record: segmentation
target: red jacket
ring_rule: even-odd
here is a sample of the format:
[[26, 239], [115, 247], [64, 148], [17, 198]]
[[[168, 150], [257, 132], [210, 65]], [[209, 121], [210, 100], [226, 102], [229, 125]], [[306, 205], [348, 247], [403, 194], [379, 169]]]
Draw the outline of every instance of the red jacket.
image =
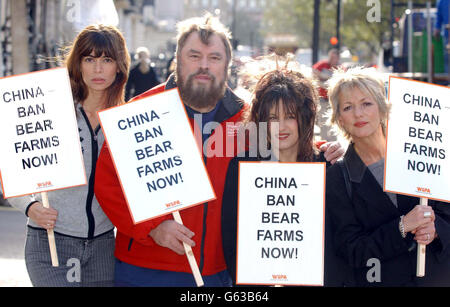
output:
[[[320, 72], [321, 72], [324, 70], [329, 72], [331, 78], [331, 70], [336, 67], [335, 66], [331, 66], [328, 60], [323, 60], [314, 64], [312, 68]], [[323, 81], [319, 80], [320, 85], [319, 90], [319, 96], [325, 99], [328, 99], [328, 94], [327, 90], [325, 86], [325, 81]]]
[[[203, 157], [216, 195], [216, 200], [179, 211], [185, 226], [195, 233], [193, 239], [196, 245], [192, 248], [202, 275], [210, 275], [215, 274], [226, 269], [222, 246], [221, 227], [221, 218], [222, 198], [227, 168], [232, 155], [236, 156], [238, 143], [235, 131], [230, 123], [238, 123], [241, 119], [246, 105], [228, 88], [214, 119], [221, 124], [214, 130], [209, 139], [212, 143], [208, 147], [218, 154], [212, 157]], [[134, 225], [109, 153], [105, 142], [97, 164], [95, 186], [95, 194], [103, 210], [117, 228], [115, 256], [120, 260], [132, 265], [154, 269], [192, 273], [186, 255], [181, 256], [169, 249], [158, 245], [149, 235], [150, 231], [165, 220], [173, 218], [171, 214]], [[143, 98], [177, 86], [171, 77], [166, 83], [158, 86], [138, 96], [134, 100]], [[227, 138], [231, 148], [226, 148]], [[223, 150], [220, 150], [220, 140], [222, 140]], [[190, 118], [191, 127], [196, 123]]]

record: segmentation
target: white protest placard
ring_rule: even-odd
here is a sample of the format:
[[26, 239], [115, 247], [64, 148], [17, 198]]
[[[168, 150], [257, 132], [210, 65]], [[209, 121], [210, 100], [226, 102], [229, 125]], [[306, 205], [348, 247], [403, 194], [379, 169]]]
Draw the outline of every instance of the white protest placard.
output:
[[1, 173], [3, 188], [3, 192], [6, 198], [72, 187], [87, 184], [72, 94], [67, 68], [57, 68], [8, 77], [0, 79], [0, 133]]
[[237, 284], [294, 285], [323, 285], [324, 263], [324, 239], [325, 163], [285, 163], [263, 162], [240, 162], [239, 169], [238, 226], [237, 251]]
[[389, 100], [392, 106], [388, 124], [384, 190], [391, 192], [450, 202], [450, 88], [422, 82], [399, 78], [391, 76], [389, 82]]
[[188, 118], [177, 89], [174, 89], [123, 105], [99, 112], [100, 122], [129, 208], [134, 222], [134, 224], [215, 199], [215, 194], [193, 134]]

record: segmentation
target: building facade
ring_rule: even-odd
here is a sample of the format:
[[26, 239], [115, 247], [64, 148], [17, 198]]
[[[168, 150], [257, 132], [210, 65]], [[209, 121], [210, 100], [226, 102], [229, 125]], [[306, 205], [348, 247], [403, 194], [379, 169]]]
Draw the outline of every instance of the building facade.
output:
[[124, 35], [131, 54], [140, 46], [146, 46], [150, 51], [153, 59], [163, 62], [172, 57], [175, 50], [176, 22], [189, 17], [200, 16], [208, 12], [218, 17], [233, 33], [235, 45], [245, 45], [251, 50], [262, 48], [263, 40], [259, 31], [267, 1], [263, 0], [88, 0], [25, 0], [21, 1], [4, 0], [0, 2], [0, 53], [2, 57], [0, 64], [0, 77], [24, 72], [44, 69], [54, 67], [58, 65], [56, 58], [62, 54], [63, 48], [69, 44], [80, 30], [90, 23], [99, 22], [117, 25]]

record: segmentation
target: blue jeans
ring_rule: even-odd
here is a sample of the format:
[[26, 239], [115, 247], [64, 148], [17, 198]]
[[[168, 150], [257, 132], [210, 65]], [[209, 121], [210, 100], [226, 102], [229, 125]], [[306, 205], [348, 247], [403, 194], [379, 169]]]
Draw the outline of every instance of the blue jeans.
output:
[[[131, 265], [116, 259], [115, 268], [115, 286], [118, 287], [196, 287], [195, 279], [192, 274], [188, 273], [168, 271], [150, 269]], [[206, 288], [207, 287], [231, 287], [232, 283], [231, 278], [226, 270], [210, 276], [202, 276]]]

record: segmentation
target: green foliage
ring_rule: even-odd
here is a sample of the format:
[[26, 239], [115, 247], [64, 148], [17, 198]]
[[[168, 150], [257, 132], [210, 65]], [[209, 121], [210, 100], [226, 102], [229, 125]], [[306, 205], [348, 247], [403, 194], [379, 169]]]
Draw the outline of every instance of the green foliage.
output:
[[[374, 1], [364, 0], [341, 0], [341, 14], [340, 45], [349, 48], [353, 55], [359, 55], [361, 61], [369, 61], [380, 50], [382, 43], [390, 37], [391, 1], [387, 0]], [[296, 34], [299, 39], [299, 48], [310, 48], [312, 44], [314, 0], [273, 0], [264, 15], [264, 24], [261, 34], [266, 35], [272, 33], [285, 33]], [[336, 20], [337, 0], [322, 0], [320, 8], [320, 49], [325, 53], [331, 46], [329, 42], [331, 37], [336, 36]], [[395, 7], [394, 16], [401, 17], [406, 7]], [[379, 21], [372, 21], [375, 13], [380, 8]], [[428, 0], [413, 0], [417, 4], [425, 4]], [[435, 0], [433, 0], [431, 5], [435, 7]], [[395, 0], [397, 3], [406, 1]], [[379, 6], [375, 8], [379, 1]]]

